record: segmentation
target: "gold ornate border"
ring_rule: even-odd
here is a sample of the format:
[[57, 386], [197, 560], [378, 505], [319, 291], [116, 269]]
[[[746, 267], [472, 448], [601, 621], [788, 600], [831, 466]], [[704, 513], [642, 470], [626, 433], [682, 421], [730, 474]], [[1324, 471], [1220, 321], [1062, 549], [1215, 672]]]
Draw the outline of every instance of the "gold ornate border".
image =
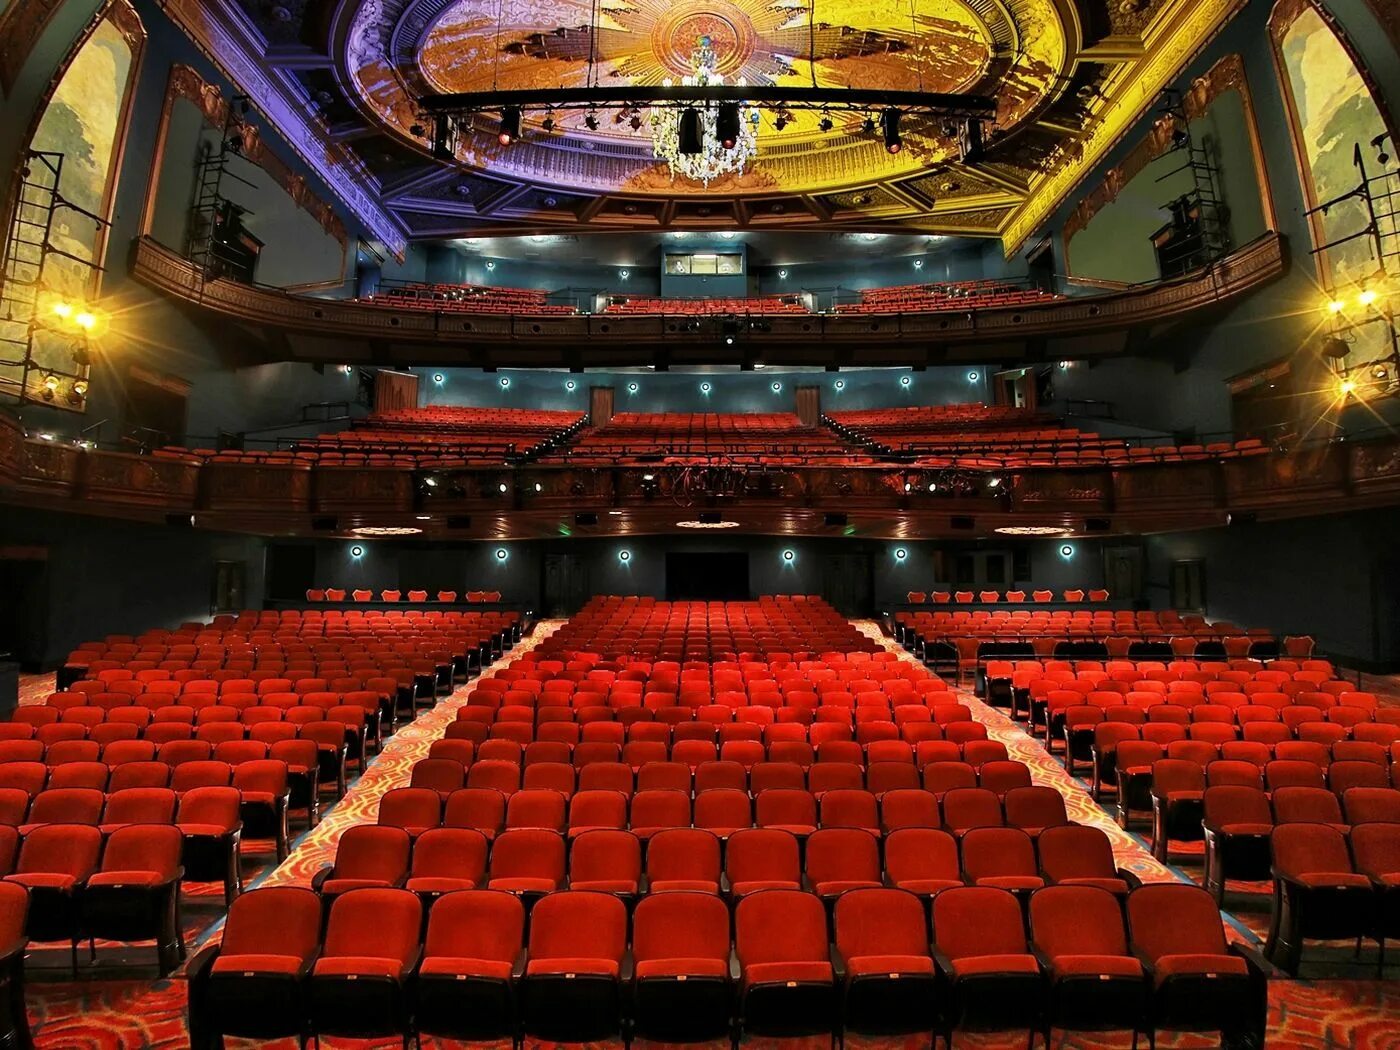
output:
[[6, 96], [10, 94], [25, 62], [54, 15], [66, 0], [13, 0], [0, 17], [0, 87]]
[[[1263, 153], [1260, 132], [1247, 79], [1244, 58], [1236, 52], [1221, 57], [1206, 73], [1192, 81], [1183, 98], [1183, 105], [1188, 121], [1202, 118], [1220, 97], [1234, 90], [1240, 94], [1260, 194], [1261, 208], [1267, 230], [1277, 229], [1276, 206]], [[1165, 115], [1154, 122], [1149, 132], [1118, 165], [1108, 170], [1099, 185], [1080, 201], [1063, 223], [1062, 240], [1066, 274], [1073, 275], [1069, 262], [1069, 249], [1072, 238], [1087, 227], [1098, 212], [1117, 199], [1119, 193], [1151, 163], [1170, 150], [1174, 119]]]
[[[179, 100], [188, 100], [196, 106], [207, 124], [221, 130], [229, 120], [229, 104], [220, 87], [207, 81], [193, 67], [176, 62], [170, 68], [170, 74], [159, 120], [157, 136], [141, 219], [141, 231], [144, 236], [150, 233], [162, 165], [174, 106]], [[297, 206], [312, 216], [327, 234], [337, 240], [342, 250], [342, 274], [348, 249], [349, 232], [333, 206], [313, 192], [305, 178], [293, 170], [269, 146], [255, 125], [235, 119], [235, 125], [242, 135], [244, 142], [243, 156], [269, 175]], [[344, 281], [321, 283], [321, 287], [339, 286]]]
[[[1282, 41], [1288, 30], [1306, 9], [1314, 10], [1335, 36], [1353, 64], [1370, 94], [1393, 141], [1397, 141], [1395, 124], [1386, 106], [1384, 96], [1338, 21], [1323, 5], [1312, 0], [1278, 0], [1270, 14], [1267, 24], [1275, 73], [1288, 117], [1288, 131], [1306, 207], [1315, 207], [1319, 202], [1312, 176], [1310, 159], [1301, 137], [1301, 125], [1287, 68], [1281, 52]], [[1324, 288], [1331, 289], [1331, 273], [1324, 251], [1314, 253], [1318, 282]], [[1318, 214], [1306, 216], [1314, 248], [1328, 242]]]

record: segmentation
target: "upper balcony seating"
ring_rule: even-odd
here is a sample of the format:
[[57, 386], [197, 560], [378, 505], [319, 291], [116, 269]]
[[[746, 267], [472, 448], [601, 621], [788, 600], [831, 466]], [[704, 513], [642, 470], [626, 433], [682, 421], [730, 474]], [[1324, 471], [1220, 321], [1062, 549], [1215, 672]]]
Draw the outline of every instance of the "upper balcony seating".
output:
[[549, 304], [544, 290], [505, 287], [444, 284], [408, 284], [381, 288], [372, 295], [358, 301], [372, 305], [403, 309], [418, 309], [445, 312], [514, 314], [576, 314], [573, 305]]
[[1059, 300], [1064, 297], [1033, 288], [1020, 287], [1002, 281], [980, 280], [976, 281], [931, 283], [864, 289], [859, 302], [838, 304], [836, 308], [839, 313], [889, 313], [926, 312], [1031, 305]]
[[799, 464], [812, 459], [839, 460], [850, 466], [874, 461], [852, 450], [827, 429], [804, 426], [794, 413], [747, 414], [618, 413], [604, 425], [584, 433], [562, 453], [573, 463], [589, 459], [609, 464], [646, 455], [677, 463], [721, 459], [727, 463]]
[[623, 296], [611, 296], [603, 312], [613, 314], [656, 315], [767, 315], [789, 313], [803, 314], [809, 312], [804, 302], [798, 295], [737, 298], [689, 299]]

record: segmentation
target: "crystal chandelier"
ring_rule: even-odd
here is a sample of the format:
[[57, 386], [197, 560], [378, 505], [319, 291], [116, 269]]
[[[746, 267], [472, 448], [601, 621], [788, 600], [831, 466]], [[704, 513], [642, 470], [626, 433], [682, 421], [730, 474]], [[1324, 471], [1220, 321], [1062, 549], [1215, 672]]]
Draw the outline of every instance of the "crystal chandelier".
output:
[[[720, 106], [696, 104], [652, 109], [651, 119], [654, 156], [666, 161], [673, 177], [682, 176], [705, 185], [727, 173], [741, 173], [756, 153], [756, 130], [760, 119], [757, 110], [750, 106], [738, 104], [737, 127], [734, 131], [732, 146], [726, 148], [720, 133]], [[692, 74], [681, 79], [684, 86], [716, 86], [725, 84], [724, 77], [716, 71], [717, 59], [710, 37], [702, 36], [691, 55]], [[691, 141], [684, 144], [694, 149], [694, 124], [698, 124], [698, 150], [682, 152], [683, 139], [689, 136]], [[682, 127], [688, 120], [693, 122], [689, 133]], [[739, 78], [737, 86], [744, 86], [745, 81]], [[668, 88], [672, 82], [668, 79], [664, 83]]]

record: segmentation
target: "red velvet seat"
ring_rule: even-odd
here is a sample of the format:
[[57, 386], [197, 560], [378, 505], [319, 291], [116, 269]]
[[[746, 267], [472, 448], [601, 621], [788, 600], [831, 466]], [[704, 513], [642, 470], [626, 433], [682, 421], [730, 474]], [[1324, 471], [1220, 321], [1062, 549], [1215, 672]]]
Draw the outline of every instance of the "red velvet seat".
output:
[[[740, 969], [739, 1025], [741, 1033], [787, 1035], [830, 1031], [836, 1017], [834, 975], [829, 952], [826, 915], [819, 899], [811, 894], [785, 889], [767, 889], [742, 896], [735, 909], [735, 946]], [[782, 834], [759, 832], [749, 834]]]
[[341, 893], [331, 904], [322, 951], [310, 970], [307, 1000], [312, 1031], [321, 1034], [366, 1038], [408, 1034], [411, 1016], [410, 980], [421, 955], [422, 905], [417, 895], [402, 889], [360, 888]]
[[[483, 1040], [513, 1037], [518, 1030], [517, 985], [523, 974], [525, 910], [519, 899], [511, 894], [487, 890], [450, 892], [434, 901], [428, 916], [423, 956], [418, 970], [414, 1013], [417, 1030], [423, 1034], [461, 1040]], [[426, 836], [417, 844], [420, 849]]]
[[543, 897], [531, 912], [528, 958], [522, 994], [524, 1029], [532, 1037], [574, 1041], [600, 1039], [618, 1032], [620, 1020], [622, 962], [627, 948], [628, 921], [625, 903], [609, 894], [570, 890]]

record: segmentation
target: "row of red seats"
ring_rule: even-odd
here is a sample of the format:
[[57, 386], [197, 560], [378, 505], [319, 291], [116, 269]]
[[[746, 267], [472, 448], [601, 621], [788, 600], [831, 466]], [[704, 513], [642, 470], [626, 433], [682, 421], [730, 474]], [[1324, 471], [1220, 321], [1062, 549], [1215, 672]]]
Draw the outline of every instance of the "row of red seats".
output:
[[611, 296], [603, 312], [611, 314], [680, 315], [761, 315], [810, 312], [802, 298], [796, 295], [713, 299], [691, 299]]
[[[982, 603], [995, 603], [1003, 600], [1009, 603], [1026, 602], [1027, 592], [1020, 590], [1009, 590], [1004, 593], [993, 590], [984, 590], [975, 594], [971, 591], [934, 591], [930, 592], [910, 591], [906, 597], [909, 604], [921, 604], [927, 600], [937, 604], [946, 604], [953, 601], [962, 604], [971, 603], [975, 600]], [[1086, 600], [1086, 591], [1082, 589], [1069, 589], [1061, 592], [1061, 600], [1065, 602], [1078, 602]], [[1087, 600], [1091, 602], [1108, 602], [1110, 595], [1106, 589], [1087, 589]], [[1049, 602], [1055, 600], [1053, 590], [1035, 590], [1029, 593], [1032, 602]]]
[[[306, 590], [306, 600], [311, 602], [326, 601], [345, 601], [347, 596], [347, 590], [336, 588], [315, 588]], [[502, 601], [502, 591], [466, 591], [463, 599], [469, 603], [496, 603]], [[404, 591], [397, 589], [384, 589], [379, 592], [379, 600], [386, 602], [398, 602], [404, 599]], [[369, 589], [354, 589], [349, 592], [350, 599], [357, 602], [366, 602], [374, 599], [374, 592]], [[407, 602], [426, 602], [430, 598], [427, 590], [407, 590]], [[440, 602], [453, 602], [457, 600], [458, 592], [450, 590], [438, 590], [434, 598]]]
[[1227, 946], [1218, 910], [1200, 889], [1179, 885], [1143, 886], [1121, 900], [1096, 886], [1059, 885], [1037, 890], [1024, 909], [1013, 894], [993, 887], [955, 886], [933, 898], [930, 920], [917, 897], [890, 888], [854, 888], [836, 900], [830, 919], [821, 897], [794, 889], [768, 889], [745, 896], [732, 912], [718, 896], [694, 892], [652, 893], [633, 912], [614, 894], [579, 889], [548, 893], [532, 904], [526, 937], [526, 907], [517, 895], [489, 890], [460, 890], [435, 899], [424, 923], [424, 901], [406, 888], [360, 888], [336, 896], [321, 943], [322, 902], [312, 893], [294, 888], [254, 890], [234, 906], [221, 946], [209, 948], [191, 963], [190, 1027], [202, 1035], [317, 1035], [596, 1040], [627, 1033], [667, 1042], [770, 1033], [941, 1032], [951, 1045], [953, 1029], [967, 1023], [1050, 1034], [1050, 1028], [1224, 1030], [1228, 1038], [1264, 1036], [1265, 974], [1250, 954]]

